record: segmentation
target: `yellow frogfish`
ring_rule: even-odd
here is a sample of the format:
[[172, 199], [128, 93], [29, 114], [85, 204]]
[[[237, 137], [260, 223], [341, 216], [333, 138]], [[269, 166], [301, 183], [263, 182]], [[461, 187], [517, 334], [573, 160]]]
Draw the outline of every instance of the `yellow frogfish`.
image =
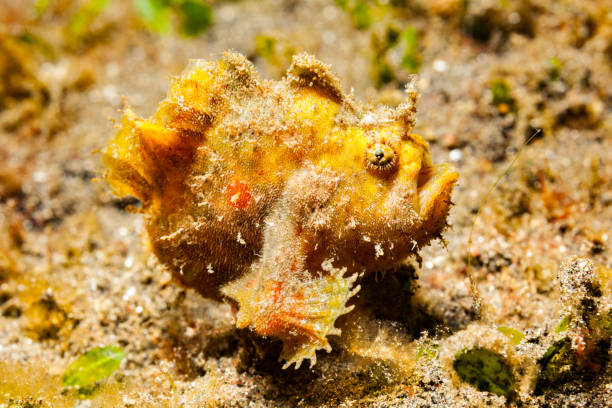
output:
[[126, 107], [119, 130], [104, 149], [105, 178], [117, 196], [137, 196], [153, 252], [183, 285], [193, 288], [206, 297], [231, 301], [237, 311], [236, 326], [281, 339], [284, 369], [295, 362], [296, 368], [307, 358], [313, 366], [318, 348], [330, 351], [329, 335], [341, 335], [335, 319], [351, 311], [350, 298], [359, 291], [358, 279], [373, 272], [392, 268], [442, 234], [451, 203], [450, 197], [458, 175], [449, 164], [433, 165], [427, 142], [413, 131], [417, 91], [407, 91], [407, 100], [394, 109], [360, 105], [344, 94], [331, 68], [306, 53], [296, 56], [282, 81], [262, 80], [246, 57], [236, 53], [225, 53], [217, 62], [194, 60], [182, 75], [173, 79], [167, 95], [151, 118], [141, 119]]

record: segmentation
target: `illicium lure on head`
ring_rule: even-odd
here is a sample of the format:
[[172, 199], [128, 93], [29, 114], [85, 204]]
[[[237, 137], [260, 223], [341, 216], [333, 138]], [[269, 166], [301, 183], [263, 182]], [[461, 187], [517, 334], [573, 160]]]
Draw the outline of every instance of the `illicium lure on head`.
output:
[[327, 335], [341, 335], [333, 323], [353, 308], [346, 303], [359, 290], [358, 277], [393, 267], [440, 235], [445, 228], [452, 190], [458, 175], [448, 164], [433, 165], [426, 141], [413, 132], [417, 92], [409, 90], [407, 101], [394, 110], [360, 105], [345, 96], [329, 67], [307, 54], [295, 56], [285, 78], [278, 82], [261, 80], [250, 62], [240, 54], [226, 53], [217, 62], [194, 61], [182, 75], [174, 79], [167, 96], [150, 119], [141, 119], [126, 107], [120, 129], [107, 146], [103, 158], [107, 169], [105, 178], [118, 196], [133, 195], [141, 199], [146, 228], [154, 252], [182, 283], [208, 297], [228, 299], [238, 305], [237, 327], [248, 327], [261, 335], [279, 337], [283, 342], [282, 360], [299, 367], [304, 358], [315, 364], [317, 349], [330, 350]]

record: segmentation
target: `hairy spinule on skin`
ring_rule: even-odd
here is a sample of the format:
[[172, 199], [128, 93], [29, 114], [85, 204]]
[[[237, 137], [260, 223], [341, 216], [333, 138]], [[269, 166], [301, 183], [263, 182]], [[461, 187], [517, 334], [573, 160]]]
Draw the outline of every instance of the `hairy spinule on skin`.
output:
[[238, 306], [237, 327], [249, 327], [259, 334], [282, 339], [285, 367], [309, 358], [314, 365], [317, 349], [331, 349], [326, 336], [341, 334], [334, 326], [337, 317], [352, 310], [346, 303], [359, 289], [356, 280], [365, 274], [393, 267], [441, 234], [444, 228], [457, 173], [448, 165], [433, 165], [426, 141], [413, 133], [416, 92], [408, 92], [409, 100], [394, 110], [359, 105], [344, 95], [331, 68], [306, 54], [296, 56], [285, 78], [279, 82], [260, 80], [251, 63], [239, 54], [227, 53], [217, 62], [196, 61], [179, 77], [174, 79], [167, 96], [151, 119], [140, 119], [127, 107], [119, 131], [109, 143], [103, 157], [107, 170], [105, 177], [118, 196], [133, 195], [142, 200], [142, 211], [152, 247], [159, 259], [171, 269], [178, 280], [209, 298], [228, 298]]

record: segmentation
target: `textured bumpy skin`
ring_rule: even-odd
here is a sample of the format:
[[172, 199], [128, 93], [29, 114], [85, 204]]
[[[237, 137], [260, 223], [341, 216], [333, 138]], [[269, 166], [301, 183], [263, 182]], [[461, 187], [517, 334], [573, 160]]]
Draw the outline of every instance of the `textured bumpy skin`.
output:
[[260, 80], [251, 63], [239, 54], [227, 53], [217, 62], [194, 61], [180, 77], [174, 79], [167, 96], [150, 119], [140, 119], [127, 107], [119, 131], [109, 143], [102, 157], [107, 168], [105, 178], [118, 196], [133, 195], [142, 200], [142, 211], [153, 251], [184, 285], [194, 288], [206, 297], [232, 299], [238, 307], [237, 327], [248, 327], [261, 335], [282, 338], [285, 367], [308, 358], [314, 365], [316, 349], [330, 349], [326, 336], [341, 334], [334, 324], [337, 317], [352, 310], [346, 303], [359, 289], [355, 281], [362, 275], [392, 267], [440, 235], [444, 228], [457, 173], [448, 165], [433, 165], [425, 140], [413, 133], [416, 92], [408, 92], [408, 100], [394, 110], [359, 105], [343, 94], [338, 80], [327, 66], [306, 53], [295, 57], [286, 77], [280, 82]]

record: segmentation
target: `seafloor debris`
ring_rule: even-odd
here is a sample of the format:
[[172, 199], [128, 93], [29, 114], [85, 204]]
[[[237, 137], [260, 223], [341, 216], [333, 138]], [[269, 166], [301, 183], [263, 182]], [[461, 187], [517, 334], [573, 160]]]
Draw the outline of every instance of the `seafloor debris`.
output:
[[440, 351], [440, 360], [444, 368], [450, 375], [452, 381], [458, 386], [464, 383], [470, 384], [479, 390], [493, 393], [510, 399], [523, 388], [528, 387], [529, 377], [525, 374], [529, 371], [530, 361], [526, 355], [517, 352], [514, 344], [507, 336], [495, 328], [483, 323], [474, 323], [464, 330], [458, 332], [444, 341]]
[[9, 36], [0, 33], [0, 131], [15, 132], [26, 123], [30, 125], [25, 134], [36, 133], [41, 126], [40, 115], [49, 104], [50, 95], [49, 91], [43, 82], [33, 73], [31, 58], [24, 46]]
[[108, 170], [106, 177], [117, 195], [134, 195], [142, 201], [142, 209], [154, 253], [172, 270], [179, 281], [206, 296], [220, 298], [223, 294], [238, 303], [237, 327], [250, 327], [261, 335], [281, 337], [286, 365], [308, 358], [314, 365], [316, 349], [330, 349], [326, 335], [341, 333], [333, 324], [337, 317], [352, 310], [346, 301], [360, 289], [354, 283], [360, 275], [391, 268], [441, 234], [444, 228], [457, 173], [448, 165], [433, 166], [426, 141], [411, 132], [414, 125], [416, 91], [409, 92], [409, 101], [393, 110], [360, 106], [344, 95], [330, 68], [307, 54], [296, 56], [283, 82], [261, 81], [250, 62], [240, 55], [227, 53], [218, 62], [194, 61], [189, 69], [172, 83], [168, 95], [152, 118], [143, 121], [127, 108], [119, 131], [109, 144], [103, 157]]
[[561, 318], [550, 327], [550, 331], [528, 330], [526, 334], [508, 327], [494, 327], [491, 322], [472, 323], [465, 329], [454, 334], [441, 342], [440, 350], [440, 363], [456, 386], [470, 385], [480, 391], [485, 391], [522, 402], [535, 401], [550, 390], [574, 382], [586, 387], [605, 370], [608, 363], [612, 322], [611, 284], [609, 268], [595, 265], [589, 258], [571, 257], [561, 266], [559, 276]]
[[50, 293], [45, 293], [39, 300], [35, 302], [27, 309], [25, 313], [28, 319], [28, 323], [26, 330], [31, 337], [37, 340], [42, 340], [52, 338], [57, 338], [59, 333], [64, 325], [68, 322], [68, 315], [57, 303], [54, 298]]
[[567, 382], [578, 376], [586, 380], [590, 380], [604, 369], [609, 361], [610, 340], [612, 333], [612, 282], [609, 269], [603, 266], [597, 266], [587, 258], [573, 257], [564, 263], [559, 274], [563, 318], [557, 326], [551, 339], [552, 343], [538, 362], [540, 370], [535, 386], [535, 394], [541, 394], [552, 386]]

